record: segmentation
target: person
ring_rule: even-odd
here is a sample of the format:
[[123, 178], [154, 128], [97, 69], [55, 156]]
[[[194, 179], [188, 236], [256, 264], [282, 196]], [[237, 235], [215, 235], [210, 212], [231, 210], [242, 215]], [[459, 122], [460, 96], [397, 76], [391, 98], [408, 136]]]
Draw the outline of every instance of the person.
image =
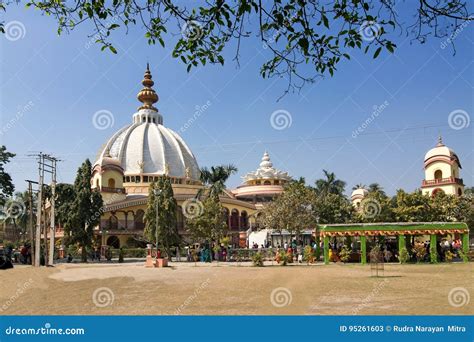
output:
[[285, 240], [284, 247], [285, 252], [287, 249], [288, 251], [288, 244]]
[[28, 255], [28, 248], [25, 246], [23, 246], [20, 251], [21, 257], [21, 263], [25, 264], [27, 263]]
[[67, 258], [67, 263], [71, 263], [73, 260], [73, 258], [71, 254], [69, 252]]

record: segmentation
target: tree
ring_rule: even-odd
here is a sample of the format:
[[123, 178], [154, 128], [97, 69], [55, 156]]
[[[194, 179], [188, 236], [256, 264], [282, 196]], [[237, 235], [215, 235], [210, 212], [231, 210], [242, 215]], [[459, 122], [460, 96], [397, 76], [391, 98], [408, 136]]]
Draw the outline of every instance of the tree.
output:
[[269, 229], [273, 229], [278, 232], [287, 231], [292, 235], [298, 236], [305, 230], [310, 229], [314, 229], [316, 225], [316, 217], [315, 208], [313, 208], [315, 194], [313, 190], [304, 184], [304, 178], [297, 181], [292, 181], [285, 185], [284, 191], [262, 210], [262, 224]]
[[[203, 184], [208, 187], [209, 196], [218, 196], [224, 191], [225, 187], [225, 183], [231, 175], [236, 173], [238, 170], [234, 165], [230, 164], [228, 165], [222, 165], [214, 167], [214, 166], [209, 169], [207, 168], [202, 168], [200, 177]], [[202, 195], [202, 191], [198, 192], [198, 197]]]
[[327, 194], [331, 193], [333, 194], [342, 195], [344, 191], [346, 183], [344, 181], [337, 179], [334, 173], [326, 170], [323, 170], [326, 179], [318, 179], [315, 183], [316, 187], [316, 191], [321, 194]]
[[82, 261], [87, 263], [87, 248], [92, 247], [93, 227], [100, 223], [100, 219], [103, 205], [102, 196], [97, 189], [92, 190], [90, 181], [92, 172], [92, 167], [89, 159], [87, 159], [78, 169], [73, 188], [74, 194], [74, 198], [68, 207], [68, 214], [65, 223], [65, 231], [68, 236], [70, 243], [77, 243], [82, 250]]
[[3, 206], [5, 203], [7, 198], [13, 195], [14, 189], [15, 189], [10, 175], [6, 172], [4, 166], [16, 155], [7, 151], [5, 146], [3, 144], [0, 148], [0, 206]]
[[[103, 48], [118, 53], [111, 41], [114, 31], [127, 32], [132, 25], [142, 26], [149, 44], [158, 43], [164, 47], [167, 40], [171, 40], [174, 45], [172, 56], [181, 60], [189, 69], [209, 63], [224, 65], [224, 51], [227, 46], [235, 47], [235, 61], [239, 63], [242, 39], [258, 38], [268, 56], [260, 71], [262, 77], [283, 77], [288, 80], [288, 90], [293, 87], [301, 87], [307, 82], [312, 82], [319, 77], [333, 74], [342, 59], [350, 60], [350, 53], [357, 49], [372, 54], [376, 59], [384, 49], [392, 54], [396, 47], [395, 38], [400, 36], [397, 31], [404, 31], [423, 44], [429, 37], [444, 38], [451, 37], [464, 28], [473, 18], [469, 2], [465, 0], [419, 0], [412, 5], [402, 1], [368, 0], [343, 0], [330, 2], [291, 0], [262, 1], [258, 0], [218, 0], [203, 2], [186, 2], [182, 4], [169, 0], [149, 0], [145, 2], [118, 0], [110, 2], [104, 1], [44, 1], [30, 0], [26, 4], [55, 19], [58, 25], [57, 33], [72, 31], [83, 22], [89, 22], [93, 28], [91, 34]], [[410, 10], [409, 20], [401, 19], [396, 5], [401, 4]], [[5, 11], [10, 2], [0, 2], [0, 9]], [[173, 33], [177, 28], [181, 33], [178, 38]], [[0, 31], [5, 31], [1, 22]], [[449, 43], [454, 46], [452, 38]]]
[[371, 193], [379, 193], [381, 196], [386, 197], [386, 194], [381, 185], [377, 183], [371, 183], [368, 187], [368, 192]]
[[313, 207], [318, 217], [318, 222], [322, 224], [327, 224], [346, 223], [350, 221], [354, 212], [354, 208], [350, 202], [347, 198], [341, 195], [337, 194], [328, 194], [324, 195], [316, 195], [314, 198]]
[[209, 196], [205, 198], [203, 202], [198, 202], [202, 205], [202, 209], [198, 215], [192, 215], [186, 218], [186, 226], [194, 241], [200, 242], [202, 243], [215, 241], [218, 242], [227, 235], [228, 228], [223, 212], [224, 209], [217, 196]]
[[412, 193], [408, 193], [401, 189], [397, 191], [395, 199], [395, 206], [393, 209], [394, 214], [397, 222], [426, 222], [431, 220], [433, 216], [430, 204], [431, 200], [428, 195], [423, 195], [421, 191], [418, 190]]
[[353, 186], [352, 190], [362, 189], [366, 189], [366, 185], [362, 184], [363, 183], [359, 183], [357, 184], [354, 186]]
[[384, 194], [380, 192], [369, 192], [367, 196], [362, 200], [360, 206], [360, 210], [356, 214], [353, 221], [366, 223], [385, 222], [394, 222], [394, 215], [392, 206], [392, 200]]
[[166, 176], [160, 176], [157, 181], [151, 184], [149, 188], [149, 194], [147, 207], [145, 215], [145, 229], [144, 234], [148, 241], [155, 241], [156, 246], [162, 246], [169, 259], [171, 256], [171, 246], [179, 244], [180, 238], [177, 228], [177, 203], [173, 191], [170, 178]]

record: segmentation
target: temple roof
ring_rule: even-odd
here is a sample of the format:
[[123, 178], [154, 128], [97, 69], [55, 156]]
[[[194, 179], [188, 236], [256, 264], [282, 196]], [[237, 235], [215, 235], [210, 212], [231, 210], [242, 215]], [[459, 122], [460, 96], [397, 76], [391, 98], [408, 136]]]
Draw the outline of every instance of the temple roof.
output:
[[269, 155], [268, 152], [265, 151], [258, 169], [255, 171], [247, 173], [243, 178], [245, 183], [254, 180], [283, 180], [288, 181], [292, 178], [288, 174], [288, 172], [284, 172], [274, 168]]

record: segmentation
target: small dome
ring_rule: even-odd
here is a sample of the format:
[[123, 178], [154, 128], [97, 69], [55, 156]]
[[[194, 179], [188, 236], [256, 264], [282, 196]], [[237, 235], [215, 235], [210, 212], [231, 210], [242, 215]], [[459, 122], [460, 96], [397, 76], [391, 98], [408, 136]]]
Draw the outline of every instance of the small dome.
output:
[[440, 136], [437, 145], [433, 148], [429, 150], [426, 154], [424, 158], [425, 164], [435, 160], [436, 159], [442, 160], [444, 159], [449, 162], [455, 162], [461, 167], [459, 159], [455, 152], [453, 150], [443, 144], [442, 140]]
[[368, 192], [368, 190], [363, 188], [358, 188], [353, 191], [351, 195], [351, 198], [359, 197], [363, 198], [363, 197], [367, 196]]

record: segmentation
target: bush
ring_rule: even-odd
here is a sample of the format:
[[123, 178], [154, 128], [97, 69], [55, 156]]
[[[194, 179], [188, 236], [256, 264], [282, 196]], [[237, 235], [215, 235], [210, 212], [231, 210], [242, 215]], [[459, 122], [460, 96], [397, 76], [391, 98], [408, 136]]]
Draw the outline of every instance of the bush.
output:
[[407, 263], [410, 259], [410, 255], [406, 247], [403, 247], [400, 252], [400, 253], [398, 257], [400, 263], [402, 264]]
[[123, 248], [120, 248], [118, 259], [119, 264], [120, 263], [123, 263], [124, 261], [124, 252]]
[[454, 258], [455, 254], [450, 251], [447, 251], [445, 254], [445, 258], [446, 262], [452, 262], [453, 258]]
[[351, 252], [347, 246], [343, 246], [340, 252], [339, 251], [339, 256], [340, 260], [344, 263], [348, 262], [350, 258]]
[[264, 266], [264, 262], [262, 253], [258, 252], [254, 254], [252, 258], [253, 266], [259, 267], [263, 267]]
[[304, 249], [304, 257], [303, 255], [304, 261], [305, 261], [309, 264], [314, 262], [314, 252], [311, 246], [306, 246]]
[[281, 266], [285, 266], [289, 263], [292, 262], [292, 255], [289, 253], [283, 251], [279, 253], [279, 261], [281, 264]]
[[468, 257], [466, 253], [464, 253], [462, 249], [459, 249], [458, 252], [459, 257], [460, 257], [463, 262], [468, 262]]
[[423, 261], [427, 254], [426, 249], [426, 248], [423, 243], [418, 243], [414, 246], [413, 250], [415, 254], [417, 261], [418, 262], [419, 262]]

